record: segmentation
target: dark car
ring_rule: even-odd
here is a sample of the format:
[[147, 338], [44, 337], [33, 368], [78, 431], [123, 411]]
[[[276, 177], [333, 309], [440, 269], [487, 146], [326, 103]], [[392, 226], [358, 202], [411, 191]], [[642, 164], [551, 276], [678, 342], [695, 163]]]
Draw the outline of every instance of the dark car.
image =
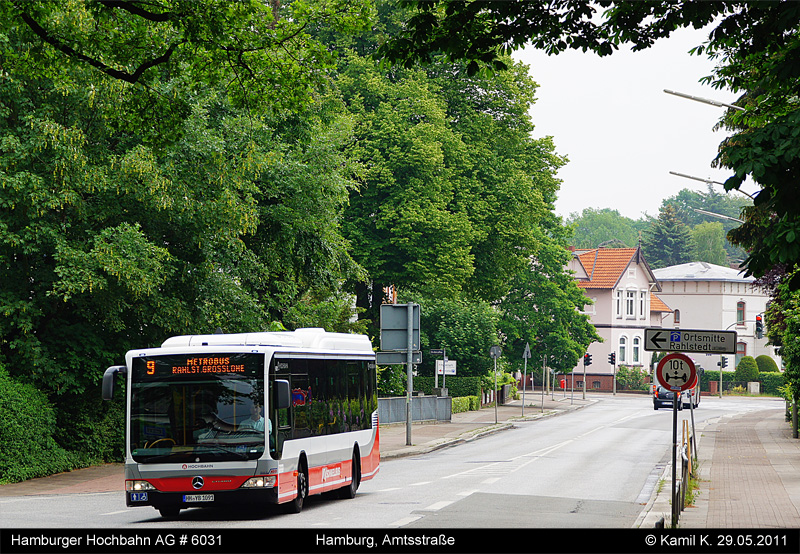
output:
[[[659, 385], [654, 388], [653, 399], [654, 410], [657, 410], [661, 407], [667, 407], [672, 408], [676, 393], [665, 388]], [[683, 402], [678, 402], [678, 410], [683, 409]], [[677, 394], [682, 395], [679, 391]]]

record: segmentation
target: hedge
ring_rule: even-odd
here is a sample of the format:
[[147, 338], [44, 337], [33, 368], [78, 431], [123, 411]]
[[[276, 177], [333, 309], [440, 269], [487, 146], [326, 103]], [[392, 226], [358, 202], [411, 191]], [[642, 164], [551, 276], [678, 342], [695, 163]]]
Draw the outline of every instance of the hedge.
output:
[[[785, 382], [783, 373], [777, 372], [766, 372], [758, 374], [756, 381], [761, 382], [761, 393], [776, 396], [781, 396], [780, 388]], [[709, 381], [714, 381], [719, 382], [719, 370], [705, 370], [700, 380], [701, 388], [702, 391], [709, 391]], [[723, 372], [723, 382], [736, 381], [734, 372]]]
[[782, 395], [780, 389], [785, 383], [784, 374], [779, 372], [764, 372], [759, 374], [759, 381], [761, 384], [761, 393], [778, 396]]
[[76, 457], [59, 446], [53, 437], [57, 431], [55, 410], [48, 400], [45, 394], [30, 384], [19, 382], [11, 378], [4, 367], [0, 366], [0, 483], [11, 483], [71, 470], [76, 464]]
[[762, 354], [755, 358], [760, 373], [774, 373], [779, 371], [777, 364], [773, 358], [767, 355]]
[[[467, 377], [451, 376], [446, 379], [445, 385], [451, 397], [460, 397], [479, 396], [481, 393], [481, 377]], [[419, 376], [414, 378], [414, 389], [432, 395], [435, 382], [435, 377], [423, 377]], [[440, 388], [442, 383], [441, 376], [439, 382]]]
[[469, 411], [475, 411], [480, 409], [480, 400], [479, 396], [471, 396], [467, 397], [452, 397], [452, 413], [461, 413]]
[[755, 358], [748, 356], [743, 356], [736, 368], [734, 375], [735, 375], [734, 381], [750, 382], [758, 380], [759, 370]]

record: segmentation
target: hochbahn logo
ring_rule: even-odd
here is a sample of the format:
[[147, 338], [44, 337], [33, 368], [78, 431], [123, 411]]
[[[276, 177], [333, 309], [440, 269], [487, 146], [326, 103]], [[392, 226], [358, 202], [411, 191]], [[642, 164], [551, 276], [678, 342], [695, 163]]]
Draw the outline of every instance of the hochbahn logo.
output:
[[322, 473], [322, 480], [323, 482], [333, 477], [339, 477], [341, 474], [341, 467], [329, 469], [327, 468], [323, 468]]
[[183, 464], [182, 467], [183, 470], [192, 469], [210, 469], [214, 467], [214, 465], [212, 464]]

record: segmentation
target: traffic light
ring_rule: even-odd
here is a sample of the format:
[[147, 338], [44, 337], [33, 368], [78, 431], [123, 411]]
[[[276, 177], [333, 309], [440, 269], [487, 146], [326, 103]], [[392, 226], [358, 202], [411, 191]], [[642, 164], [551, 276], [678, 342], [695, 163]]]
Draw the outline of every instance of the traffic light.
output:
[[723, 356], [721, 358], [721, 367], [723, 368], [727, 367], [728, 363], [728, 361], [727, 357]]
[[763, 336], [763, 323], [761, 314], [756, 316], [755, 328], [756, 338], [761, 339]]
[[614, 365], [615, 365], [616, 359], [616, 354], [613, 352], [609, 354], [608, 357], [609, 364]]
[[584, 356], [584, 366], [588, 366], [592, 364], [592, 355], [588, 353], [587, 352]]

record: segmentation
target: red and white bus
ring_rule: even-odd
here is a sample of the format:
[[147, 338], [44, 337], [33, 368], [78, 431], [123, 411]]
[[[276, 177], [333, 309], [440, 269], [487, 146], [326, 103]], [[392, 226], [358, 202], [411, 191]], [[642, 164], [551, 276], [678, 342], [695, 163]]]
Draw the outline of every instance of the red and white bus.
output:
[[166, 518], [176, 517], [182, 508], [247, 502], [284, 504], [289, 511], [300, 512], [308, 495], [339, 489], [340, 497], [353, 498], [361, 481], [373, 478], [379, 470], [379, 444], [375, 353], [365, 335], [329, 333], [321, 329], [300, 329], [290, 332], [180, 336], [167, 339], [160, 348], [128, 351], [125, 366], [108, 367], [103, 378], [103, 399], [112, 399], [116, 374], [126, 375], [126, 414], [125, 485], [127, 506], [153, 506]]

